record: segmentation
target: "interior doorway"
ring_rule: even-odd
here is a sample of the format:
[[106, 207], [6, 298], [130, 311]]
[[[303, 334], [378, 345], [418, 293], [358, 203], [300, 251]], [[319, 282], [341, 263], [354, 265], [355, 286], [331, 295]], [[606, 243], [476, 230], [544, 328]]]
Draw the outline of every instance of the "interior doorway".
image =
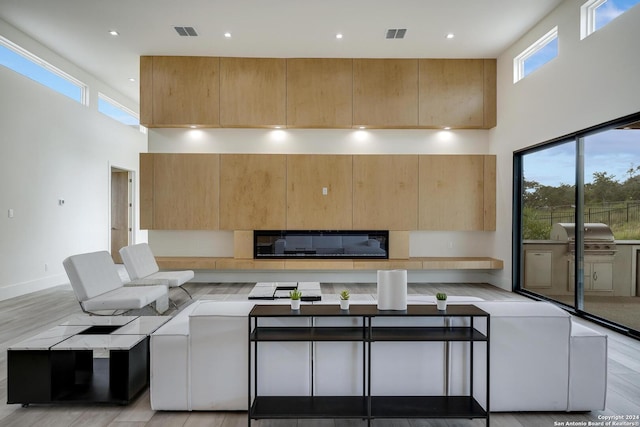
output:
[[131, 222], [131, 216], [132, 206], [131, 195], [132, 179], [130, 171], [117, 168], [111, 166], [111, 216], [111, 227], [110, 231], [111, 239], [111, 254], [114, 262], [120, 264], [122, 260], [119, 253], [120, 248], [129, 245], [132, 240], [131, 235], [132, 231]]

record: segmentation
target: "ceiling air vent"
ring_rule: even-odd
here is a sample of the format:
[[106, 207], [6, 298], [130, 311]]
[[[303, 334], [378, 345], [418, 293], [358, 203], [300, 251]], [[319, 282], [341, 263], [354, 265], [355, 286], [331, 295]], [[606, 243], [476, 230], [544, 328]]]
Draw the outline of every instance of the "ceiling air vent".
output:
[[407, 29], [388, 29], [386, 33], [386, 39], [403, 39], [407, 31]]
[[198, 35], [194, 27], [186, 26], [174, 26], [174, 28], [179, 35], [182, 36], [186, 36], [197, 37]]

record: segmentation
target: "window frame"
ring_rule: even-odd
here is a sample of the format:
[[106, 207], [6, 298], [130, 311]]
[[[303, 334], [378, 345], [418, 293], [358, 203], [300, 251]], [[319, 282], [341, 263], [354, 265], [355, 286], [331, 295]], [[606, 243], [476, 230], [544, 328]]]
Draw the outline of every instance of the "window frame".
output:
[[[141, 127], [140, 122], [139, 114], [110, 97], [99, 91], [98, 94], [98, 112], [120, 123], [130, 127]], [[120, 110], [136, 119], [138, 123], [131, 125], [123, 122], [100, 110], [100, 102], [101, 100], [109, 104], [113, 107]]]
[[[555, 26], [541, 37], [538, 39], [514, 58], [514, 84], [523, 79], [531, 73], [539, 68], [534, 69], [530, 73], [525, 75], [525, 62], [553, 41], [558, 39], [558, 26]], [[543, 64], [539, 65], [541, 66], [549, 62], [559, 55], [556, 56]]]
[[63, 93], [54, 87], [43, 82], [32, 78], [23, 73], [18, 69], [7, 67], [7, 68], [24, 76], [67, 97], [76, 101], [85, 106], [89, 106], [89, 94], [88, 85], [78, 79], [56, 67], [50, 63], [18, 45], [10, 40], [0, 35], [0, 45], [47, 71], [67, 81], [80, 89], [80, 99], [73, 98]]

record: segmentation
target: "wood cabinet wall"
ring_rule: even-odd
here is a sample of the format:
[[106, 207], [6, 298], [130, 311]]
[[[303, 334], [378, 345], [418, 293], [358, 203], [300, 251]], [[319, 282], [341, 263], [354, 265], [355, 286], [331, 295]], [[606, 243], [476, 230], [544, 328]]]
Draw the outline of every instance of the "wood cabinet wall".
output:
[[353, 210], [352, 193], [352, 156], [336, 155], [288, 155], [287, 160], [287, 229], [338, 229], [347, 230], [352, 229], [352, 214]]
[[495, 230], [496, 158], [491, 155], [317, 155], [207, 154], [140, 154], [140, 221], [142, 229], [215, 229], [240, 230], [269, 229], [359, 229], [472, 231]]
[[285, 101], [286, 97], [286, 60], [277, 58], [220, 58], [220, 122], [223, 127], [254, 127], [279, 125], [283, 127], [286, 123]]
[[[495, 230], [495, 156], [475, 155], [420, 155], [419, 162], [420, 187], [419, 192], [419, 230], [457, 230], [464, 231], [487, 230]], [[488, 217], [493, 214], [493, 218]]]
[[[218, 229], [219, 173], [219, 154], [153, 154], [141, 153], [140, 177], [141, 193], [141, 228], [177, 230], [211, 230]], [[152, 182], [152, 190], [145, 186]]]
[[140, 122], [144, 124], [161, 124], [168, 127], [173, 126], [185, 126], [204, 123], [212, 127], [219, 127], [219, 104], [220, 100], [219, 85], [219, 58], [211, 57], [174, 57], [156, 56], [154, 57], [141, 57], [140, 70], [141, 75]]
[[302, 128], [350, 128], [352, 124], [353, 96], [353, 61], [349, 59], [314, 59], [298, 58], [287, 60], [287, 126]]
[[364, 126], [372, 128], [490, 128], [496, 125], [496, 59], [355, 59], [180, 57], [142, 56], [140, 60], [140, 106], [141, 124], [151, 127], [174, 127], [196, 125], [211, 127], [262, 127], [285, 126], [296, 128], [346, 128]]
[[287, 159], [285, 155], [235, 154], [221, 154], [220, 162], [220, 228], [228, 230], [286, 229], [286, 185]]
[[410, 59], [354, 59], [353, 74], [354, 85], [353, 94], [354, 99], [353, 122], [354, 126], [383, 127], [418, 127], [418, 60]]
[[418, 230], [418, 155], [355, 155], [353, 159], [353, 229]]

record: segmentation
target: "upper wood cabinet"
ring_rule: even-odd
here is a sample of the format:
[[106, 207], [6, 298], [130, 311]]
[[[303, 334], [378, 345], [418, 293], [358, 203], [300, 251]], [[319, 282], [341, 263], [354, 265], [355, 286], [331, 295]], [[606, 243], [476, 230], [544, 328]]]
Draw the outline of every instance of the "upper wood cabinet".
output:
[[352, 229], [352, 156], [344, 155], [287, 155], [287, 229], [291, 230], [302, 229], [340, 229], [347, 230]]
[[219, 154], [154, 154], [153, 165], [154, 172], [153, 185], [153, 229], [186, 230], [209, 230], [218, 229], [219, 193]]
[[220, 58], [220, 122], [222, 126], [231, 127], [269, 127], [277, 125], [284, 126], [286, 122], [286, 60], [278, 58]]
[[358, 126], [383, 127], [391, 128], [418, 127], [418, 59], [353, 59], [353, 104], [353, 125]]
[[439, 127], [448, 126], [458, 128], [489, 128], [495, 126], [495, 60], [473, 59], [421, 59], [419, 63], [420, 111], [419, 123], [421, 127]]
[[359, 155], [353, 157], [353, 229], [416, 230], [418, 227], [418, 155]]
[[219, 58], [213, 57], [175, 57], [156, 56], [152, 57], [141, 57], [140, 66], [141, 82], [140, 86], [141, 124], [151, 127], [164, 127], [198, 125], [214, 127], [219, 126]]
[[287, 127], [323, 128], [348, 128], [352, 127], [353, 89], [353, 59], [314, 59], [299, 58], [287, 60]]
[[356, 126], [379, 128], [438, 128], [449, 126], [456, 128], [490, 128], [496, 126], [496, 59], [347, 59], [325, 58], [241, 58], [141, 56], [140, 61], [140, 108], [141, 124], [152, 127], [176, 127], [194, 125], [213, 127], [262, 127], [287, 126], [294, 128], [346, 128]]
[[495, 156], [473, 155], [421, 155], [419, 159], [419, 230], [443, 230], [456, 231], [495, 230]]
[[238, 154], [223, 154], [220, 158], [220, 229], [233, 230], [286, 229], [286, 155]]

